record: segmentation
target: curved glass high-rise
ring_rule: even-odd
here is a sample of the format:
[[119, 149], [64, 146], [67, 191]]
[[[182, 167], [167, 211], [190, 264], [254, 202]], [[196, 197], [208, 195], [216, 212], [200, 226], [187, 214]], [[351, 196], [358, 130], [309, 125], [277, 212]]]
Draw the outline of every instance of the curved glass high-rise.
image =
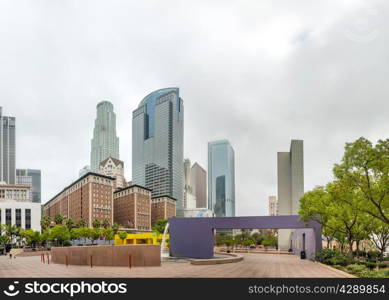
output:
[[108, 101], [103, 101], [97, 104], [97, 116], [95, 120], [95, 125], [94, 129], [93, 138], [91, 142], [91, 171], [98, 172], [99, 168], [99, 164], [105, 159], [111, 156], [111, 157], [119, 159], [119, 139], [116, 134], [116, 116], [113, 110], [113, 105]]
[[133, 111], [132, 142], [132, 178], [133, 184], [144, 186], [152, 190], [152, 197], [168, 196], [176, 199], [177, 215], [182, 217], [183, 213], [183, 132], [184, 113], [183, 100], [179, 97], [179, 88], [163, 88], [155, 91], [146, 96], [140, 103], [137, 109]]

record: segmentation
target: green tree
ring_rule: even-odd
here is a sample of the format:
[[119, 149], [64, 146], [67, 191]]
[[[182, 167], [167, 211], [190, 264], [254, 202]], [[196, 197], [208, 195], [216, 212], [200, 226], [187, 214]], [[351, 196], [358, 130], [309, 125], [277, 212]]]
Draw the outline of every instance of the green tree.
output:
[[62, 225], [57, 225], [50, 229], [50, 238], [51, 240], [56, 242], [57, 245], [61, 245], [62, 246], [64, 242], [69, 240], [70, 238], [70, 234], [67, 227]]
[[102, 230], [102, 234], [104, 237], [105, 241], [109, 241], [110, 244], [110, 241], [114, 239], [114, 233], [112, 228], [105, 228]]
[[50, 234], [49, 230], [46, 230], [40, 234], [39, 239], [39, 244], [40, 242], [41, 246], [45, 246], [47, 245], [47, 241], [51, 240], [50, 239]]
[[101, 235], [101, 230], [98, 228], [94, 228], [90, 230], [90, 238], [92, 241], [92, 245], [93, 245], [95, 240], [99, 239]]
[[93, 228], [100, 228], [101, 226], [101, 222], [99, 220], [95, 219], [92, 223]]
[[74, 222], [71, 218], [67, 218], [65, 221], [65, 225], [66, 225], [69, 231], [73, 228], [74, 224]]
[[72, 228], [70, 231], [70, 238], [72, 241], [79, 240], [81, 239], [82, 235], [82, 228]]
[[168, 220], [166, 219], [161, 219], [157, 220], [156, 224], [152, 228], [153, 231], [159, 233], [159, 234], [163, 234], [167, 223], [168, 223]]
[[258, 232], [256, 232], [252, 234], [251, 237], [252, 240], [255, 241], [256, 246], [257, 245], [261, 245], [261, 243], [264, 239], [265, 237], [261, 234]]
[[[330, 240], [335, 239], [343, 246], [346, 241], [348, 243], [350, 254], [352, 254], [353, 244], [356, 243], [358, 249], [360, 241], [369, 236], [365, 230], [365, 224], [370, 221], [368, 215], [357, 209], [359, 204], [358, 198], [359, 198], [358, 192], [352, 189], [341, 181], [336, 181], [329, 184], [325, 187], [316, 187], [315, 189], [304, 194], [300, 201], [300, 207], [299, 211], [300, 219], [304, 221], [308, 221], [312, 220], [321, 224], [323, 228], [323, 233], [327, 238], [327, 246]], [[348, 204], [353, 202], [353, 206]]]
[[28, 230], [22, 230], [20, 233], [21, 237], [23, 237], [26, 241], [27, 245], [32, 246], [30, 247], [35, 247], [40, 240], [40, 235], [39, 231], [35, 231], [31, 229], [26, 229]]
[[102, 223], [103, 224], [101, 224], [104, 229], [106, 229], [110, 227], [110, 221], [106, 218], [105, 218]]
[[113, 223], [112, 227], [111, 227], [113, 231], [114, 235], [118, 234], [120, 226], [118, 225], [120, 224], [114, 223]]
[[371, 240], [375, 246], [380, 252], [380, 259], [381, 261], [388, 246], [389, 248], [389, 225], [379, 220], [373, 220], [375, 221], [370, 224], [371, 228]]
[[62, 225], [64, 220], [64, 218], [61, 214], [57, 213], [54, 217], [54, 221], [56, 225]]
[[41, 219], [40, 223], [41, 227], [41, 231], [43, 232], [50, 227], [51, 221], [50, 217], [48, 216], [43, 216]]
[[123, 245], [124, 243], [124, 241], [127, 237], [127, 232], [125, 231], [120, 231], [119, 230], [118, 235], [122, 242]]
[[83, 218], [79, 219], [78, 223], [77, 221], [77, 226], [80, 227], [86, 227], [87, 224], [86, 223], [85, 219], [81, 219]]
[[0, 245], [2, 246], [3, 250], [3, 254], [5, 253], [6, 245], [9, 244], [10, 240], [10, 237], [9, 236], [4, 234], [5, 235], [0, 234]]
[[383, 140], [379, 140], [375, 146], [367, 139], [362, 137], [352, 143], [346, 143], [345, 152], [342, 160], [340, 164], [335, 165], [334, 170], [334, 174], [337, 179], [341, 181], [350, 188], [358, 192], [358, 198], [359, 204], [354, 208], [355, 202], [350, 201], [348, 198], [342, 200], [354, 209], [357, 209], [389, 225], [389, 139]]
[[19, 228], [14, 225], [6, 225], [5, 228], [5, 235], [7, 235], [10, 239], [9, 241], [13, 246], [14, 242], [19, 235], [20, 231], [20, 228]]
[[84, 245], [86, 244], [86, 240], [91, 238], [91, 230], [93, 229], [86, 227], [81, 227], [79, 228], [80, 236], [80, 237], [84, 239]]

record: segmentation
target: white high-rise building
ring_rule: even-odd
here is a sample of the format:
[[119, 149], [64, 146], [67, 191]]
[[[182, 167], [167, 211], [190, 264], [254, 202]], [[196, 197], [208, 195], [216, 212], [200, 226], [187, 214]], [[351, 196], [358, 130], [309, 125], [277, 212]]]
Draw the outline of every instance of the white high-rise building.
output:
[[179, 97], [179, 88], [165, 88], [153, 92], [144, 98], [140, 103], [137, 109], [133, 111], [132, 142], [132, 183], [143, 186], [152, 190], [152, 198], [166, 196], [176, 199], [177, 216], [183, 216], [184, 201], [183, 200], [184, 181], [183, 166], [183, 147], [184, 113], [183, 100]]
[[90, 166], [92, 172], [98, 172], [99, 170], [100, 163], [107, 158], [111, 157], [119, 159], [119, 139], [116, 134], [116, 116], [113, 110], [113, 104], [107, 101], [103, 101], [97, 104], [97, 116], [95, 120], [95, 125], [94, 130], [93, 137], [91, 141], [91, 162]]
[[16, 184], [16, 167], [15, 163], [16, 157], [16, 143], [15, 139], [16, 129], [16, 122], [15, 117], [11, 117], [3, 116], [2, 111], [2, 107], [0, 107], [0, 182], [4, 182], [8, 184]]
[[189, 159], [185, 159], [184, 162], [184, 209], [192, 208], [190, 209], [196, 208], [196, 197], [194, 194], [194, 190], [191, 184], [191, 163]]
[[[299, 208], [299, 201], [304, 193], [304, 165], [303, 140], [292, 140], [291, 143], [290, 152], [278, 152], [277, 155], [278, 181], [278, 197], [279, 215], [297, 215]], [[278, 247], [283, 250], [291, 248], [290, 235], [292, 231], [288, 229], [280, 229], [278, 232]]]

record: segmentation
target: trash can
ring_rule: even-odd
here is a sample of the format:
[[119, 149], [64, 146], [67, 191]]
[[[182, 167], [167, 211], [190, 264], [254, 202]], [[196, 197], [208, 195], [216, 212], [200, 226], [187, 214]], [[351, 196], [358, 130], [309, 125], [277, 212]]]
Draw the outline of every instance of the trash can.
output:
[[306, 259], [306, 252], [305, 251], [301, 251], [300, 254], [300, 258], [302, 259]]

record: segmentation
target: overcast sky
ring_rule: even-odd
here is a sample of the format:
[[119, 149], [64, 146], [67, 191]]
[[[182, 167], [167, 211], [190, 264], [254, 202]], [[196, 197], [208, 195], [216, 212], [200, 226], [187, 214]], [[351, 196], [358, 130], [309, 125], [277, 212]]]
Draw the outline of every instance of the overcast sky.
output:
[[145, 95], [159, 88], [178, 86], [185, 105], [185, 156], [207, 168], [207, 141], [227, 138], [235, 148], [236, 181], [236, 215], [266, 215], [268, 211], [268, 196], [277, 193], [277, 151], [289, 151], [291, 138], [303, 139], [305, 150], [305, 191], [331, 180], [333, 164], [341, 159], [345, 143], [364, 136], [373, 141], [389, 137], [389, 84], [388, 1], [295, 0], [193, 1], [130, 1], [0, 0], [0, 103], [3, 113], [17, 118], [17, 167], [42, 169], [42, 200], [43, 204], [77, 177], [79, 170], [89, 163], [92, 136], [97, 103], [102, 100], [112, 101], [117, 118], [117, 128], [120, 139], [120, 157], [125, 163], [126, 180], [131, 180], [131, 114]]

